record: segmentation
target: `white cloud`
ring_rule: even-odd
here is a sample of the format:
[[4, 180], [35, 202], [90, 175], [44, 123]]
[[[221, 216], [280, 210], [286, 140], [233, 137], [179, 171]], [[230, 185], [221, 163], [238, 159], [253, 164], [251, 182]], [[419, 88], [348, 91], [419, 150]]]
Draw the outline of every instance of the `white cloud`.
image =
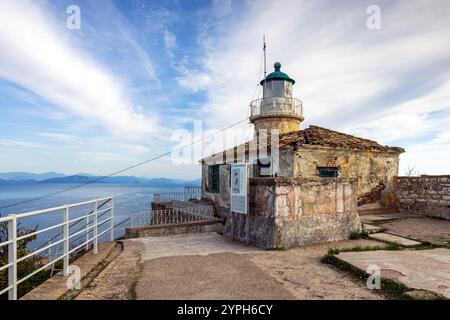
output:
[[154, 118], [150, 118], [139, 112], [125, 94], [125, 88], [122, 81], [80, 49], [72, 45], [67, 34], [70, 30], [65, 29], [65, 24], [58, 25], [32, 1], [0, 1], [0, 21], [2, 25], [0, 29], [0, 77], [19, 85], [43, 97], [55, 105], [65, 108], [75, 114], [102, 124], [112, 133], [123, 136], [128, 135], [133, 136], [154, 133], [157, 128], [157, 122]]
[[[274, 61], [281, 61], [283, 70], [296, 80], [293, 95], [303, 100], [305, 119], [304, 127], [311, 123], [351, 133], [362, 133], [365, 137], [386, 142], [393, 142], [420, 136], [432, 129], [435, 134], [442, 133], [446, 128], [439, 119], [426, 119], [429, 113], [438, 110], [449, 110], [448, 92], [449, 88], [445, 80], [450, 71], [449, 59], [450, 35], [450, 3], [446, 1], [427, 2], [417, 1], [379, 2], [382, 16], [381, 30], [367, 30], [366, 23], [368, 2], [341, 2], [337, 5], [334, 1], [260, 1], [245, 3], [225, 31], [218, 35], [210, 32], [207, 24], [200, 40], [205, 50], [200, 69], [186, 70], [178, 80], [178, 84], [193, 90], [204, 90], [208, 97], [205, 107], [205, 118], [209, 127], [220, 128], [248, 116], [248, 104], [256, 84], [261, 78], [256, 77], [259, 68], [262, 33], [266, 34], [268, 45], [268, 72], [272, 71]], [[450, 162], [441, 171], [450, 171]], [[424, 166], [422, 171], [427, 171], [430, 166]]]
[[174, 51], [177, 47], [177, 40], [175, 35], [168, 30], [166, 29], [164, 32], [164, 41], [166, 52], [170, 58], [174, 58]]
[[0, 139], [0, 146], [13, 147], [32, 148], [43, 149], [47, 146], [45, 146], [43, 144], [26, 141], [17, 140], [7, 139]]

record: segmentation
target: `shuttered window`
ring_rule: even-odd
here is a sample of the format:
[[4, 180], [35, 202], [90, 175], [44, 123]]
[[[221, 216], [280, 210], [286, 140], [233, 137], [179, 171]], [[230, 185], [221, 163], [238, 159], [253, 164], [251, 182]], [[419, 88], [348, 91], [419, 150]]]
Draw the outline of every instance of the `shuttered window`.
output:
[[219, 165], [212, 165], [208, 167], [208, 191], [212, 193], [219, 193], [220, 191], [220, 184]]

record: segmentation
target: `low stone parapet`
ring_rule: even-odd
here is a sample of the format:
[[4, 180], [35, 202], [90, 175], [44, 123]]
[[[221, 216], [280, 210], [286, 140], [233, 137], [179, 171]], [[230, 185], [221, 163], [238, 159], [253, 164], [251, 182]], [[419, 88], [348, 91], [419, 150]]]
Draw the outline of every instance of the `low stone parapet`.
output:
[[125, 229], [125, 239], [147, 237], [154, 237], [172, 235], [176, 234], [191, 233], [211, 232], [215, 232], [222, 233], [223, 227], [222, 220], [218, 219], [212, 219], [208, 220], [198, 221], [194, 221], [172, 224], [165, 224], [153, 225], [134, 227], [129, 227]]
[[450, 175], [421, 175], [423, 176], [411, 177], [397, 177], [398, 193], [398, 207], [400, 211], [406, 211], [413, 212], [418, 214], [450, 220]]

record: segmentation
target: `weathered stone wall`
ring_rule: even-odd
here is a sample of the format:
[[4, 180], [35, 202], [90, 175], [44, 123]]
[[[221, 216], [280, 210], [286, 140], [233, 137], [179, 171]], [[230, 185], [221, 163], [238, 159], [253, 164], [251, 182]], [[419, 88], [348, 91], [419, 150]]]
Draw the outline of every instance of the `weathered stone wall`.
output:
[[279, 178], [255, 178], [250, 180], [250, 211], [248, 215], [236, 214], [231, 215], [227, 220], [224, 231], [225, 235], [233, 240], [250, 243], [263, 248], [287, 248], [298, 245], [340, 240], [348, 238], [351, 232], [360, 230], [361, 225], [357, 211], [357, 188], [355, 179], [329, 178], [303, 179], [299, 178]]
[[[308, 178], [313, 179], [317, 178], [317, 167], [338, 167], [340, 171], [340, 178], [357, 179], [357, 192], [358, 198], [357, 203], [360, 209], [376, 209], [397, 206], [397, 180], [399, 160], [399, 152], [384, 152], [361, 150], [340, 149], [321, 146], [308, 146], [304, 145], [295, 150], [289, 147], [281, 148], [279, 154], [279, 166], [278, 177]], [[208, 189], [208, 164], [202, 163], [202, 185], [203, 197], [215, 202], [217, 214], [225, 216], [229, 213], [230, 205], [230, 173], [229, 165], [220, 165], [220, 193], [211, 193]], [[218, 163], [224, 160], [221, 156]]]
[[383, 207], [394, 207], [397, 202], [396, 198], [397, 192], [396, 178], [398, 175], [398, 170], [399, 158], [398, 153], [382, 152], [363, 150], [354, 150], [340, 149], [318, 146], [303, 146], [295, 151], [294, 176], [304, 178], [317, 177], [317, 167], [339, 167], [340, 177], [345, 178], [354, 178], [357, 180], [358, 202], [360, 209], [375, 209]]
[[423, 175], [419, 177], [398, 177], [397, 181], [398, 187], [398, 206], [400, 211], [411, 211], [420, 214], [429, 216], [442, 218], [450, 220], [450, 175], [431, 176]]

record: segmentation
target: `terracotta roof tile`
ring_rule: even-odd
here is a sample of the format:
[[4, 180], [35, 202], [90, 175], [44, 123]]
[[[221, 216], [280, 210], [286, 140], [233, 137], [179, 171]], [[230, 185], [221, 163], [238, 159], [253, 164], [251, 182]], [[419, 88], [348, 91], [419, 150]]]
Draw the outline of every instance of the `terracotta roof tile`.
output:
[[[297, 136], [301, 133], [300, 137], [296, 140], [296, 145], [313, 145], [337, 148], [359, 150], [382, 151], [404, 152], [404, 148], [384, 146], [372, 140], [366, 139], [343, 133], [320, 127], [311, 125], [306, 129], [294, 132], [287, 133], [280, 136], [280, 146], [282, 146], [284, 141], [289, 141], [293, 138], [291, 136]], [[303, 134], [303, 140], [301, 137]]]
[[[279, 142], [280, 148], [290, 146], [295, 147], [299, 147], [303, 145], [308, 146], [319, 146], [342, 149], [375, 151], [384, 152], [394, 152], [401, 153], [405, 151], [403, 148], [397, 147], [383, 146], [372, 140], [366, 139], [343, 133], [324, 128], [318, 126], [310, 125], [307, 129], [285, 133], [280, 135]], [[248, 154], [249, 142], [245, 142], [245, 148]], [[268, 138], [268, 148], [270, 148], [270, 138]], [[213, 156], [204, 158], [203, 160], [214, 157]]]

